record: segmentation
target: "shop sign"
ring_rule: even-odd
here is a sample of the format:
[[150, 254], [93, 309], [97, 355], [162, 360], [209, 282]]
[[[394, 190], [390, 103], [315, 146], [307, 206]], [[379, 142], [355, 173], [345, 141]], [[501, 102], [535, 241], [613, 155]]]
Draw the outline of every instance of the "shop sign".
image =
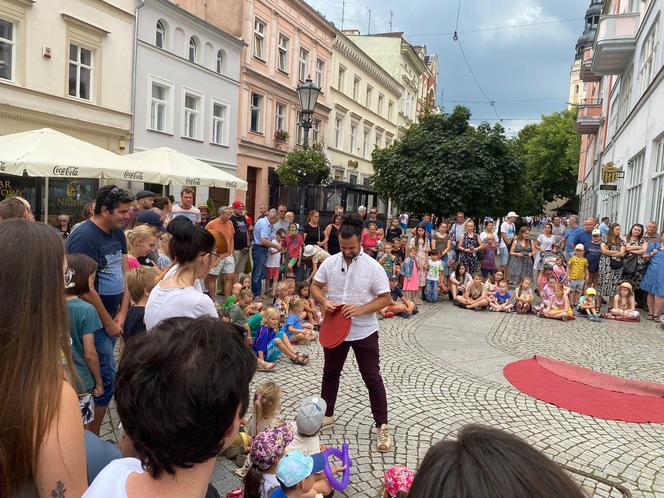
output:
[[622, 176], [622, 171], [618, 168], [611, 162], [605, 164], [602, 168], [602, 179], [603, 183], [607, 184], [616, 183]]
[[136, 181], [143, 181], [144, 176], [142, 171], [136, 171], [126, 170], [124, 173], [124, 178], [125, 180]]
[[77, 177], [79, 174], [79, 168], [74, 166], [65, 167], [61, 167], [55, 166], [52, 171], [54, 176], [73, 177]]
[[18, 185], [12, 185], [12, 182], [9, 180], [0, 180], [0, 197], [1, 199], [13, 197], [17, 196], [24, 197], [24, 191], [22, 187]]
[[613, 184], [601, 184], [599, 188], [600, 190], [611, 191], [617, 191], [617, 185]]

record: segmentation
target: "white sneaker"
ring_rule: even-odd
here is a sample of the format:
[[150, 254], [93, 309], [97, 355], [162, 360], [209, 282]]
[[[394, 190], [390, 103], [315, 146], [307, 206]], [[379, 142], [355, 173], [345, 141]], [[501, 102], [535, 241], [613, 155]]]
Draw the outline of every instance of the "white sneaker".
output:
[[333, 428], [335, 423], [335, 420], [333, 416], [324, 416], [323, 421], [321, 426], [321, 430], [324, 430]]
[[387, 452], [390, 448], [392, 443], [391, 442], [391, 436], [387, 424], [382, 424], [380, 428], [377, 429], [377, 451], [383, 453]]

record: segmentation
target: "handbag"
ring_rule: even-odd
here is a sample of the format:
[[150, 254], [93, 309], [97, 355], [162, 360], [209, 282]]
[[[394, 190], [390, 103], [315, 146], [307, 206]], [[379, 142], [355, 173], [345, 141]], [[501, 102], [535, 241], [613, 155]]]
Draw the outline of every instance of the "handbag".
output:
[[638, 266], [638, 261], [639, 259], [637, 255], [632, 254], [624, 257], [622, 262], [623, 274], [626, 275], [633, 275], [637, 272]]
[[623, 258], [621, 257], [612, 256], [611, 258], [610, 256], [610, 268], [613, 270], [618, 270], [622, 268], [623, 268]]

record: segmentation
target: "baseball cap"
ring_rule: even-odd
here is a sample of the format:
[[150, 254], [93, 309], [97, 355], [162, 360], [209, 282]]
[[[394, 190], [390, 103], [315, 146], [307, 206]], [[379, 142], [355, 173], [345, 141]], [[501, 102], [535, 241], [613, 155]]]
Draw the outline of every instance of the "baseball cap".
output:
[[592, 287], [590, 287], [585, 290], [586, 295], [596, 295], [596, 290]]
[[575, 245], [575, 250], [579, 250], [584, 251], [585, 249], [584, 245], [580, 243]]
[[156, 197], [156, 194], [153, 192], [145, 190], [141, 190], [136, 194], [135, 199], [138, 200], [145, 198], [152, 197]]
[[263, 431], [254, 437], [252, 442], [250, 451], [251, 461], [261, 470], [268, 470], [284, 452], [286, 447], [293, 441], [293, 435], [287, 424], [283, 424], [277, 427]]
[[245, 206], [244, 202], [239, 200], [237, 200], [233, 202], [232, 207], [235, 209], [240, 208], [244, 208]]
[[285, 487], [290, 488], [296, 485], [314, 473], [322, 472], [325, 466], [325, 457], [320, 453], [310, 456], [306, 455], [300, 451], [296, 450], [288, 453], [281, 458], [277, 466], [276, 475], [279, 482]]
[[387, 470], [384, 475], [385, 489], [390, 497], [396, 497], [401, 492], [408, 493], [409, 491], [415, 476], [414, 472], [408, 468], [402, 465], [395, 465]]
[[304, 248], [303, 253], [303, 257], [310, 257], [314, 255], [316, 251], [314, 246], [312, 245], [306, 245]]
[[592, 234], [592, 236], [599, 235], [597, 236], [601, 236], [601, 231], [598, 229], [593, 229]]
[[151, 210], [144, 210], [139, 212], [136, 218], [136, 224], [146, 224], [158, 228], [163, 232], [167, 231], [166, 230], [160, 215], [156, 212]]
[[303, 399], [300, 405], [299, 411], [295, 418], [298, 433], [305, 436], [311, 436], [315, 434], [320, 430], [327, 407], [325, 400], [317, 396], [308, 396]]

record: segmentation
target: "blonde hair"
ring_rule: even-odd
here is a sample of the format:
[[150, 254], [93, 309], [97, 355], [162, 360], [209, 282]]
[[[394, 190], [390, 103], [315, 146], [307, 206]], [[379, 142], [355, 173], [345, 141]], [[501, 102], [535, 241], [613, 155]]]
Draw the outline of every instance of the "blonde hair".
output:
[[304, 300], [298, 296], [292, 296], [290, 300], [289, 307], [289, 312], [292, 312], [296, 310], [302, 311], [304, 308]]
[[157, 229], [149, 225], [144, 224], [142, 225], [136, 225], [133, 229], [125, 231], [125, 235], [127, 239], [128, 243], [130, 247], [130, 253], [135, 243], [153, 237], [157, 237]]
[[282, 292], [284, 289], [288, 289], [289, 285], [289, 284], [283, 281], [277, 284], [277, 292], [278, 294]]
[[271, 381], [267, 381], [257, 387], [254, 395], [253, 414], [255, 424], [258, 425], [259, 421], [266, 419], [273, 418], [277, 415], [280, 410], [281, 404], [282, 390], [279, 384]]
[[170, 258], [169, 244], [171, 239], [172, 239], [172, 235], [170, 233], [166, 232], [161, 232], [158, 236], [160, 247], [161, 252], [163, 253]]
[[268, 307], [261, 313], [262, 317], [261, 324], [263, 325], [267, 325], [268, 320], [273, 317], [275, 317], [279, 320], [281, 318], [281, 314], [279, 310], [274, 307]]
[[141, 300], [145, 294], [146, 290], [149, 293], [154, 287], [159, 280], [160, 274], [157, 270], [152, 267], [144, 266], [140, 266], [128, 272], [126, 276], [127, 284], [127, 288], [130, 294], [131, 300], [135, 303]]

